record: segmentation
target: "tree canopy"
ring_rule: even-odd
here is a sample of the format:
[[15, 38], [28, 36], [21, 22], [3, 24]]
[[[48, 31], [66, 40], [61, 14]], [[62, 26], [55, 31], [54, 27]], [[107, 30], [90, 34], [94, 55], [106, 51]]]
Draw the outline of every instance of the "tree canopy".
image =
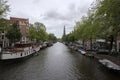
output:
[[56, 36], [55, 35], [51, 33], [49, 35], [46, 31], [46, 28], [44, 24], [39, 22], [35, 22], [33, 26], [30, 27], [29, 32], [29, 38], [32, 40], [37, 40], [38, 42], [41, 41], [53, 41], [57, 40]]
[[21, 34], [17, 23], [15, 23], [11, 25], [8, 30], [6, 36], [10, 41], [12, 43], [19, 41], [20, 41], [20, 40], [22, 36]]
[[30, 26], [28, 35], [29, 39], [33, 40], [36, 39], [37, 34], [36, 31], [35, 27], [31, 26]]
[[4, 16], [6, 16], [4, 15], [8, 12], [6, 11], [9, 11], [9, 5], [7, 5], [7, 1], [3, 0], [0, 0], [0, 19]]
[[0, 0], [0, 30], [5, 31], [8, 29], [8, 25], [9, 25], [7, 20], [3, 18], [7, 12], [8, 10], [9, 12], [9, 5], [7, 5], [7, 1], [3, 0]]
[[56, 41], [57, 39], [55, 35], [51, 33], [49, 34], [48, 35], [48, 40], [51, 41]]
[[[87, 17], [83, 17], [81, 20], [81, 21], [76, 22], [75, 28], [73, 32], [67, 35], [67, 37], [74, 36], [75, 41], [80, 40], [93, 40], [99, 38], [106, 39], [106, 40], [111, 42], [111, 46], [112, 48], [113, 40], [116, 40], [116, 38], [119, 34], [120, 30], [120, 15], [119, 17], [120, 11], [120, 0], [96, 0], [96, 1], [92, 7], [89, 11]], [[74, 38], [72, 37], [68, 39], [70, 40], [68, 41], [74, 41], [70, 39]]]

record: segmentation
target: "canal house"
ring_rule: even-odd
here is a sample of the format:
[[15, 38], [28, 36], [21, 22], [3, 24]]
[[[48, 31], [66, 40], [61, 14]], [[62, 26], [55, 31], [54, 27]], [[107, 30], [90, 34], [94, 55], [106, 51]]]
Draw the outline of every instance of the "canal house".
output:
[[0, 20], [0, 48], [5, 48], [9, 46], [9, 41], [5, 35], [6, 35], [6, 32], [5, 28], [9, 25], [5, 24], [8, 23], [8, 20], [3, 18], [1, 19]]
[[17, 22], [18, 24], [18, 26], [22, 35], [21, 42], [25, 42], [25, 44], [28, 40], [28, 36], [27, 38], [29, 30], [29, 19], [23, 18], [10, 17], [10, 21], [9, 19], [10, 24], [12, 24]]

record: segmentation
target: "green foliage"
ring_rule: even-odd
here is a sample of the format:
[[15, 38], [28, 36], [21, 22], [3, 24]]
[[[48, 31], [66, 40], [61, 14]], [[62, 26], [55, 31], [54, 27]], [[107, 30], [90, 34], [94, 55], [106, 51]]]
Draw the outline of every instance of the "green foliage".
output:
[[48, 35], [48, 40], [51, 41], [56, 41], [57, 39], [55, 35], [51, 33], [49, 34]]
[[39, 43], [39, 41], [44, 41], [48, 40], [48, 33], [46, 32], [46, 28], [44, 24], [39, 22], [35, 22], [33, 26], [30, 27], [29, 32], [29, 38], [32, 40], [36, 39]]
[[39, 22], [35, 22], [37, 23], [34, 23], [34, 26], [36, 30], [36, 40], [39, 41], [46, 41], [48, 37], [46, 36], [48, 35], [46, 31], [46, 28], [44, 24]]
[[46, 41], [48, 39], [48, 35], [46, 31], [42, 30], [38, 31], [37, 32], [37, 36], [36, 37], [37, 41]]
[[0, 30], [2, 30], [7, 31], [9, 26], [8, 21], [5, 19], [1, 18], [0, 21]]
[[34, 25], [34, 27], [36, 28], [36, 32], [37, 31], [43, 30], [46, 31], [46, 28], [44, 24], [39, 22], [35, 22]]
[[7, 1], [3, 0], [0, 0], [0, 18], [1, 18], [5, 15], [8, 10], [9, 12], [9, 5], [7, 5]]
[[[102, 17], [100, 19], [101, 24], [106, 27], [103, 31], [102, 34], [104, 31], [104, 34], [106, 37], [109, 42], [110, 40], [110, 45], [112, 50], [113, 44], [114, 41], [116, 43], [116, 41], [115, 41], [117, 37], [118, 35], [119, 37], [120, 27], [120, 15], [119, 17], [120, 11], [120, 0], [103, 0], [103, 2], [102, 0], [98, 6], [98, 7], [96, 11], [96, 16], [100, 17], [101, 15]], [[116, 46], [115, 49], [116, 51]], [[118, 44], [114, 44], [116, 45]]]
[[28, 35], [29, 39], [33, 40], [36, 39], [36, 34], [37, 36], [36, 29], [32, 26], [30, 26]]
[[69, 33], [71, 34], [66, 35], [66, 41], [69, 42], [75, 42], [76, 38], [75, 40], [75, 37], [73, 33]]
[[104, 23], [102, 25], [107, 27], [108, 31], [107, 30], [108, 35], [110, 35], [117, 36], [119, 31], [120, 31], [120, 15], [119, 17], [120, 13], [120, 0], [105, 0], [101, 1], [101, 3], [99, 5], [99, 7], [96, 12], [97, 12], [96, 15], [98, 16], [102, 16], [101, 19], [101, 21], [99, 22]]
[[81, 40], [85, 41], [86, 40], [90, 40], [92, 44], [92, 41], [97, 38], [100, 39], [100, 38], [105, 39], [110, 42], [111, 49], [112, 49], [113, 43], [114, 42], [116, 43], [115, 39], [119, 36], [120, 32], [120, 15], [119, 17], [120, 13], [120, 0], [96, 0], [96, 3], [92, 6], [94, 7], [90, 9], [87, 17], [83, 17], [82, 20], [76, 23], [75, 28], [73, 32], [67, 35], [67, 39], [70, 41], [74, 41], [74, 39], [77, 40]]
[[102, 38], [107, 39], [112, 35], [114, 37], [118, 36], [118, 34], [120, 30], [120, 15], [119, 17], [120, 13], [120, 0], [96, 0], [96, 4], [93, 5], [94, 9], [93, 7], [91, 11], [90, 9], [88, 16], [87, 17], [83, 17], [82, 20], [76, 23], [74, 31], [68, 35], [67, 34], [68, 38], [71, 34], [71, 36], [74, 35], [75, 39], [78, 40], [86, 40], [91, 39]]
[[15, 23], [14, 24], [10, 26], [7, 32], [6, 36], [10, 41], [12, 43], [19, 41], [20, 41], [20, 40], [22, 36], [18, 27], [18, 25], [19, 24]]
[[77, 40], [87, 40], [93, 38], [91, 39], [95, 39], [97, 36], [99, 31], [97, 30], [99, 30], [97, 26], [99, 26], [95, 23], [97, 22], [94, 22], [94, 14], [89, 14], [89, 16], [87, 17], [83, 17], [81, 22], [77, 22], [75, 28], [75, 29], [71, 35], [75, 34], [74, 35], [74, 39]]

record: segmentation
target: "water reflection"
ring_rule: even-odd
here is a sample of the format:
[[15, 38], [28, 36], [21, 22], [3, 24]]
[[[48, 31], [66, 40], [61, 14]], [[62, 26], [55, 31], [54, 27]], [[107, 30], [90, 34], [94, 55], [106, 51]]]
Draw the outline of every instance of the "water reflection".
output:
[[75, 52], [71, 52], [64, 44], [57, 42], [59, 43], [54, 44], [53, 46], [41, 51], [40, 51], [38, 56], [34, 56], [29, 59], [28, 59], [24, 61], [14, 63], [6, 64], [1, 63], [0, 66], [0, 80], [118, 80], [120, 77], [116, 76], [115, 75], [110, 73], [107, 71], [102, 70], [102, 69], [97, 62], [93, 59], [91, 59], [80, 54]]

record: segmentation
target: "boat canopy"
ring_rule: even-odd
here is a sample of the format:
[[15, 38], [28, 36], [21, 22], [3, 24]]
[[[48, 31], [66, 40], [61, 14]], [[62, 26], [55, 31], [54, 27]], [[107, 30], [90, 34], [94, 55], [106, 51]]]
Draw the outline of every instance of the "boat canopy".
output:
[[16, 43], [14, 46], [18, 48], [24, 47], [28, 47], [32, 46], [32, 43]]

